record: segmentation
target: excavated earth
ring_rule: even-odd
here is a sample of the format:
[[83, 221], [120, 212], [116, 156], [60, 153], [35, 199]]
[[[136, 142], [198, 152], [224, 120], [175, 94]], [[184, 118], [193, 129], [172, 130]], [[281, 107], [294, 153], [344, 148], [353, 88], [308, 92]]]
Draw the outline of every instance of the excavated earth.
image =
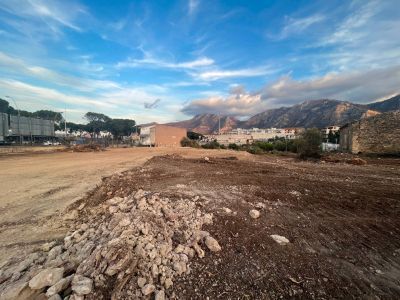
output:
[[366, 164], [358, 165], [336, 162], [303, 162], [290, 157], [256, 156], [248, 160], [239, 160], [235, 157], [190, 159], [172, 155], [152, 158], [144, 166], [105, 178], [99, 186], [69, 208], [68, 213], [48, 221], [57, 224], [62, 220], [71, 229], [66, 238], [43, 246], [31, 257], [31, 265], [25, 266], [22, 258], [16, 258], [1, 266], [0, 279], [0, 294], [19, 282], [24, 292], [45, 299], [45, 292], [49, 297], [55, 288], [49, 288], [54, 282], [32, 292], [27, 286], [37, 286], [37, 274], [51, 267], [62, 277], [65, 284], [59, 292], [60, 297], [72, 299], [200, 299], [355, 299], [400, 299], [400, 159], [364, 158]]

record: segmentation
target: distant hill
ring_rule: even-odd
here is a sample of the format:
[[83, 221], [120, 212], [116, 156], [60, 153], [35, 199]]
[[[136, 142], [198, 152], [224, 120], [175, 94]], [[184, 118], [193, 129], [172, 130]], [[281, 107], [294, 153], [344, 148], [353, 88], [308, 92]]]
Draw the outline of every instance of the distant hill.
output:
[[252, 117], [246, 121], [241, 123], [240, 126], [244, 128], [266, 128], [273, 127], [277, 128], [296, 127], [304, 127], [308, 128], [313, 127], [321, 128], [331, 125], [343, 125], [349, 122], [373, 115], [379, 114], [379, 112], [370, 109], [364, 105], [356, 104], [335, 100], [324, 99], [322, 100], [307, 101], [290, 107], [280, 107], [282, 108], [268, 110]]
[[[364, 105], [365, 104], [355, 104], [351, 102], [327, 99], [315, 100], [310, 100], [293, 106], [271, 109], [255, 115], [245, 121], [240, 121], [233, 117], [229, 116], [221, 116], [221, 133], [238, 127], [243, 128], [271, 128], [304, 127], [309, 128], [314, 127], [321, 128], [332, 125], [341, 125], [358, 120], [362, 118], [373, 116], [381, 113], [400, 109], [400, 94], [389, 99]], [[172, 123], [168, 125], [183, 127], [189, 130], [204, 134], [209, 134], [218, 131], [218, 115], [214, 114], [200, 114], [188, 120]]]
[[387, 112], [396, 110], [400, 110], [400, 95], [396, 95], [398, 96], [395, 96], [386, 100], [372, 103], [367, 105], [370, 109], [378, 111], [384, 113], [382, 112]]
[[[219, 116], [215, 114], [201, 114], [197, 115], [191, 119], [183, 121], [165, 124], [168, 125], [186, 128], [188, 131], [192, 131], [203, 134], [209, 134], [214, 132], [218, 132], [219, 124]], [[230, 116], [220, 116], [220, 122], [221, 132], [231, 131], [229, 130], [236, 128], [239, 121], [235, 118]]]

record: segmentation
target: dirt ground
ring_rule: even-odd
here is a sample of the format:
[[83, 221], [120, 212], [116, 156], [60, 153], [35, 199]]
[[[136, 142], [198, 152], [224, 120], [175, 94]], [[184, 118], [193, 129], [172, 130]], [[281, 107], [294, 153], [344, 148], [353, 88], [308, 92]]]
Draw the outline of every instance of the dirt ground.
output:
[[[142, 167], [126, 173], [122, 177], [105, 179], [103, 183], [84, 200], [86, 204], [96, 205], [106, 199], [116, 196], [125, 196], [140, 188], [166, 194], [173, 198], [200, 195], [203, 200], [202, 209], [214, 213], [215, 223], [206, 228], [219, 242], [223, 250], [217, 253], [208, 253], [204, 259], [195, 258], [191, 265], [192, 273], [174, 282], [174, 292], [177, 299], [285, 299], [289, 298], [310, 299], [400, 299], [400, 159], [367, 159], [368, 165], [357, 166], [345, 164], [301, 162], [294, 159], [272, 156], [258, 156], [237, 160], [233, 157], [202, 159], [187, 159], [177, 156], [153, 157]], [[260, 202], [265, 205], [258, 220], [250, 218], [248, 212]], [[284, 236], [290, 240], [289, 245], [281, 246], [271, 238], [273, 234]], [[226, 213], [224, 208], [230, 208], [234, 213]]]
[[[3, 258], [19, 251], [27, 251], [35, 245], [61, 236], [67, 229], [48, 226], [43, 220], [48, 216], [52, 225], [57, 223], [56, 214], [70, 204], [73, 208], [83, 201], [88, 205], [95, 205], [115, 196], [126, 196], [140, 188], [170, 196], [171, 199], [201, 196], [201, 209], [214, 214], [214, 223], [204, 228], [217, 239], [222, 247], [221, 252], [207, 254], [203, 259], [196, 258], [191, 261], [191, 273], [176, 280], [172, 291], [176, 299], [285, 299], [289, 298], [310, 299], [400, 299], [400, 159], [366, 158], [367, 165], [354, 165], [340, 163], [303, 162], [293, 158], [269, 155], [255, 156], [244, 152], [186, 149], [139, 149], [121, 149], [96, 153], [61, 153], [0, 159], [1, 176], [0, 180], [2, 221], [0, 234], [1, 254]], [[249, 218], [249, 211], [255, 208], [258, 202], [265, 205], [258, 219]], [[290, 243], [284, 246], [277, 244], [271, 237], [274, 233], [289, 238]], [[104, 177], [123, 170], [128, 170], [120, 176]], [[90, 192], [84, 197], [83, 193], [92, 188]], [[233, 213], [227, 213], [225, 208], [231, 209]]]
[[[210, 154], [209, 150], [182, 148], [175, 149], [167, 148], [121, 148], [119, 149], [110, 149], [103, 152], [81, 153], [67, 153], [63, 152], [49, 153], [32, 153], [18, 154], [0, 154], [0, 263], [13, 255], [22, 255], [30, 251], [36, 246], [44, 242], [62, 237], [68, 229], [55, 226], [47, 226], [46, 218], [59, 214], [70, 204], [79, 199], [88, 191], [94, 188], [101, 182], [101, 178], [119, 172], [141, 165], [153, 156], [177, 153], [186, 157], [199, 157]], [[218, 151], [219, 155], [226, 155], [227, 151]], [[242, 157], [249, 156], [243, 152]]]

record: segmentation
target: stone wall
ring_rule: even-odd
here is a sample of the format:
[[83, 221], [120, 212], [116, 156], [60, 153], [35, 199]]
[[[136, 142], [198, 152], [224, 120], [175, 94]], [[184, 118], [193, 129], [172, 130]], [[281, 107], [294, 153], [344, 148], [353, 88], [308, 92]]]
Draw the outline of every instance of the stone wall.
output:
[[340, 130], [340, 145], [342, 151], [348, 151], [354, 153], [396, 154], [400, 154], [400, 111], [391, 112], [382, 114], [372, 117], [363, 119], [345, 126]]

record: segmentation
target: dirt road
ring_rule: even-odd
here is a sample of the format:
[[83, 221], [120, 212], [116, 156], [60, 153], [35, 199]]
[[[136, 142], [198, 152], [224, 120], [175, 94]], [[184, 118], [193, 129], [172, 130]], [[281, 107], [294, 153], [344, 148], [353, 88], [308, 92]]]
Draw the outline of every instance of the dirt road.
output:
[[[125, 149], [113, 149], [102, 152], [82, 153], [67, 153], [63, 152], [55, 153], [0, 156], [0, 215], [0, 263], [13, 255], [20, 255], [32, 249], [36, 245], [48, 240], [57, 239], [65, 233], [65, 228], [48, 227], [44, 222], [46, 218], [63, 211], [65, 207], [83, 196], [87, 192], [95, 187], [100, 182], [102, 177], [134, 167], [142, 164], [155, 155], [161, 155], [177, 153], [186, 157], [198, 157], [209, 155], [210, 151], [198, 149], [184, 148], [173, 149], [169, 148], [129, 148]], [[213, 154], [227, 155], [228, 151], [212, 151]], [[246, 157], [246, 153], [242, 153], [242, 157]]]

